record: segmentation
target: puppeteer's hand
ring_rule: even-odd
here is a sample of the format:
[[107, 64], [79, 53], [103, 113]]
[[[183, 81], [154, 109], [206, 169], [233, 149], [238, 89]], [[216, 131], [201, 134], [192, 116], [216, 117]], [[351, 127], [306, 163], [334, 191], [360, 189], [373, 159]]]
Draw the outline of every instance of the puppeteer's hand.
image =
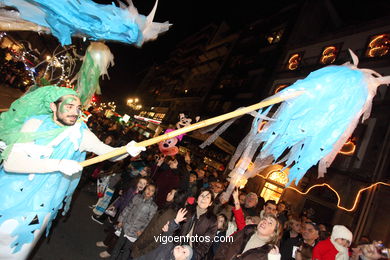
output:
[[134, 141], [132, 141], [126, 145], [126, 149], [129, 154], [133, 157], [134, 157], [140, 154], [141, 152], [146, 150], [146, 148], [144, 147], [137, 147], [135, 146], [136, 142]]
[[65, 160], [61, 160], [58, 165], [58, 170], [64, 174], [70, 176], [79, 172], [82, 171], [83, 167], [76, 161], [72, 160], [68, 160], [64, 159]]

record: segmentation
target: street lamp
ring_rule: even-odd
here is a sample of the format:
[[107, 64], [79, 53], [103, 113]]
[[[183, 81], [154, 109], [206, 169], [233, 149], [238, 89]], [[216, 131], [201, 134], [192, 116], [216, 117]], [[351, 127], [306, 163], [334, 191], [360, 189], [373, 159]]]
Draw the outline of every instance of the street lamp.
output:
[[140, 105], [139, 103], [139, 99], [137, 98], [131, 98], [127, 99], [127, 106], [128, 106], [134, 110], [140, 110], [142, 107], [141, 103]]

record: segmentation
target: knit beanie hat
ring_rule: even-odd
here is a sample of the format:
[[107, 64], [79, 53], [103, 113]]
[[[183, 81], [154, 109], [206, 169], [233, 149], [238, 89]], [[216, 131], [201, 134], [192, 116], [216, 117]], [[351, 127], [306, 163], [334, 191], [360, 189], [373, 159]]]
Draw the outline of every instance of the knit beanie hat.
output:
[[333, 228], [331, 236], [332, 240], [334, 240], [338, 238], [344, 239], [349, 241], [349, 243], [351, 243], [353, 238], [353, 235], [351, 231], [344, 226], [342, 225], [335, 225]]

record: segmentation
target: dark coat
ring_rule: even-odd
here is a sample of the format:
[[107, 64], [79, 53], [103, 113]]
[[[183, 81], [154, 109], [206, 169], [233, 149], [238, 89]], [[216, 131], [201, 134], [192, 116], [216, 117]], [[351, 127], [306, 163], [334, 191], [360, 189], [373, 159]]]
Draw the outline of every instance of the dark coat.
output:
[[262, 247], [250, 249], [241, 255], [241, 253], [244, 249], [251, 236], [255, 233], [257, 229], [257, 225], [247, 225], [243, 230], [239, 231], [233, 235], [233, 242], [229, 242], [221, 243], [215, 255], [214, 260], [220, 260], [243, 259], [247, 260], [258, 259], [262, 259], [264, 251], [259, 249], [264, 248]]
[[159, 242], [156, 242], [155, 237], [163, 233], [162, 229], [165, 224], [175, 218], [177, 211], [171, 208], [162, 209], [157, 212], [152, 219], [149, 224], [141, 235], [134, 243], [132, 249], [132, 258], [136, 258], [146, 254], [159, 246]]
[[[173, 250], [175, 246], [176, 245], [172, 242], [168, 242], [165, 244], [159, 244], [159, 246], [155, 249], [146, 254], [132, 260], [169, 260], [173, 259]], [[180, 227], [179, 226], [172, 218], [169, 222], [169, 224], [168, 231], [162, 234], [162, 236], [171, 236], [176, 229]]]
[[[282, 240], [281, 242], [280, 249], [281, 259], [284, 260], [292, 260], [296, 259], [292, 257], [293, 249], [295, 247], [299, 247], [303, 242], [301, 235], [298, 236], [294, 238], [289, 237]], [[289, 236], [289, 230], [288, 232], [287, 230], [288, 234], [285, 236]]]
[[215, 236], [217, 232], [217, 217], [213, 214], [211, 210], [201, 215], [199, 219], [196, 218], [196, 210], [188, 214], [187, 219], [180, 230], [179, 235], [182, 236], [186, 236], [190, 231], [193, 224], [194, 226], [192, 236], [201, 236], [204, 238], [209, 238], [208, 241], [201, 242], [196, 242], [192, 243], [193, 255], [192, 259], [200, 260], [205, 258], [213, 242]]
[[157, 204], [159, 208], [162, 208], [166, 201], [166, 197], [169, 192], [173, 189], [176, 189], [180, 187], [180, 180], [179, 171], [175, 169], [174, 170], [170, 168], [164, 163], [159, 168], [155, 169], [153, 167], [152, 172], [156, 171], [153, 177], [153, 180], [157, 186], [156, 204]]
[[135, 188], [131, 188], [125, 192], [122, 196], [117, 199], [113, 205], [117, 210], [117, 214], [120, 214], [126, 206], [128, 206], [131, 201], [136, 194], [136, 190]]

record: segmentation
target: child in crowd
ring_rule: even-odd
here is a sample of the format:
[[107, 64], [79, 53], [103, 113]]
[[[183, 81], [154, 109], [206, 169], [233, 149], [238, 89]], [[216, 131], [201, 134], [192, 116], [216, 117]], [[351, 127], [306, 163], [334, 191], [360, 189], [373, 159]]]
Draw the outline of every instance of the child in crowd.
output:
[[[111, 259], [122, 259], [127, 260], [130, 254], [130, 247], [137, 239], [142, 233], [156, 212], [157, 210], [157, 206], [153, 200], [154, 195], [156, 191], [156, 186], [153, 184], [149, 184], [145, 189], [144, 193], [135, 195], [130, 204], [126, 207], [119, 216], [117, 228], [121, 230], [120, 236], [118, 240], [113, 249], [111, 249], [112, 254]], [[107, 258], [111, 256], [111, 254], [107, 251], [103, 251], [105, 252], [100, 253], [100, 257]]]

